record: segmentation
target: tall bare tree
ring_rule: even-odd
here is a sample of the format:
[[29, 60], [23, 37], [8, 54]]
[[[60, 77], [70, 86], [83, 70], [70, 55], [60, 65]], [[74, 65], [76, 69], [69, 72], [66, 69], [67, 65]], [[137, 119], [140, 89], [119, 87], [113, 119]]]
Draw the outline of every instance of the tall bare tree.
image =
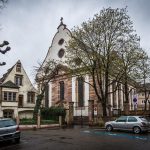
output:
[[[75, 75], [81, 75], [88, 74], [92, 79], [92, 83], [89, 83], [94, 90], [98, 100], [101, 102], [103, 109], [103, 115], [107, 117], [107, 111], [108, 97], [112, 92], [115, 92], [119, 84], [118, 83], [122, 80], [124, 76], [124, 72], [122, 72], [122, 68], [119, 65], [123, 63], [118, 52], [121, 50], [125, 49], [127, 45], [127, 40], [132, 46], [129, 51], [131, 52], [131, 49], [137, 49], [137, 44], [139, 40], [133, 29], [133, 24], [129, 17], [127, 13], [127, 8], [120, 9], [116, 9], [108, 8], [100, 11], [100, 13], [95, 15], [93, 19], [89, 19], [87, 22], [83, 22], [80, 27], [75, 27], [72, 31], [72, 37], [68, 45], [67, 49], [66, 62], [70, 68], [71, 72]], [[112, 91], [109, 90], [110, 86], [115, 83], [117, 87]], [[134, 50], [133, 55], [137, 55], [138, 51]], [[136, 66], [136, 60], [134, 66]]]
[[53, 79], [54, 79], [58, 72], [59, 68], [57, 61], [53, 60], [50, 60], [44, 64], [40, 65], [40, 67], [36, 67], [36, 73], [37, 73], [36, 77], [36, 81], [39, 85], [40, 86], [39, 89], [39, 94], [37, 96], [36, 103], [34, 109], [33, 115], [33, 119], [36, 119], [37, 117], [37, 115], [41, 107], [42, 101], [45, 95], [46, 87], [47, 89], [47, 84]]
[[144, 98], [145, 96], [144, 105], [144, 112], [143, 112], [144, 114], [147, 108], [147, 104], [149, 99], [150, 93], [150, 88], [149, 84], [150, 78], [150, 59], [146, 53], [144, 53], [144, 56], [142, 60], [141, 60], [139, 72], [140, 72], [139, 80], [138, 81], [140, 84], [139, 88], [139, 92], [144, 92]]
[[[120, 61], [118, 65], [121, 69], [122, 75], [120, 82], [124, 85], [123, 91], [125, 96], [124, 106], [125, 112], [127, 115], [129, 112], [129, 95], [131, 91], [132, 93], [132, 89], [136, 87], [137, 85], [136, 80], [139, 79], [141, 72], [139, 72], [140, 66], [141, 66], [141, 62], [145, 57], [145, 53], [139, 46], [139, 38], [135, 35], [130, 35], [130, 37], [123, 40], [123, 46], [121, 41], [120, 49], [118, 52], [118, 56], [120, 57]], [[131, 88], [132, 85], [133, 88]], [[129, 87], [130, 86], [130, 89]]]

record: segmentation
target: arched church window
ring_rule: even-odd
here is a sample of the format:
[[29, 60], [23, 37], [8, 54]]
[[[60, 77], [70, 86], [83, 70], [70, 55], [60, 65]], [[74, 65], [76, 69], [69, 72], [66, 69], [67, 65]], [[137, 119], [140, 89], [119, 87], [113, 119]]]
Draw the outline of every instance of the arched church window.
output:
[[60, 49], [58, 53], [58, 57], [61, 58], [63, 57], [65, 52], [64, 49]]
[[58, 43], [60, 45], [62, 45], [64, 43], [64, 39], [61, 38]]
[[84, 107], [84, 78], [82, 77], [78, 77], [77, 79], [78, 85], [77, 89], [78, 87], [78, 107]]
[[60, 101], [64, 100], [64, 96], [65, 92], [64, 87], [64, 81], [60, 81], [62, 82], [59, 82], [60, 86]]

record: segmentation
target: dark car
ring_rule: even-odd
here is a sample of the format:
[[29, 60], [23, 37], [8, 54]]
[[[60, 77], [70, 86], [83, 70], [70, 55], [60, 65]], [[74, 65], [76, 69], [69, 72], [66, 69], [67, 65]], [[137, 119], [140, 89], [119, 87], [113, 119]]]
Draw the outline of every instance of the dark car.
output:
[[17, 143], [21, 142], [20, 141], [20, 132], [19, 127], [14, 120], [13, 120], [9, 118], [4, 118], [6, 119], [0, 119], [0, 142], [3, 141], [9, 141], [11, 140], [16, 142]]
[[148, 122], [144, 117], [140, 116], [122, 116], [120, 117], [114, 121], [110, 121], [105, 123], [105, 127], [107, 131], [118, 130], [122, 130], [133, 131], [133, 132], [138, 134], [138, 133], [146, 131], [150, 130], [149, 129], [149, 124]]

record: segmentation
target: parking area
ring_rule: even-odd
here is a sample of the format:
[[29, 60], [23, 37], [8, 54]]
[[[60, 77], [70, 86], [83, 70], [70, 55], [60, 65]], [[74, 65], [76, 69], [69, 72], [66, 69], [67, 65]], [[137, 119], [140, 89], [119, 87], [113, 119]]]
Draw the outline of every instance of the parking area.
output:
[[118, 149], [125, 150], [131, 148], [129, 149], [136, 150], [142, 150], [140, 149], [148, 150], [150, 146], [150, 133], [144, 134], [135, 134], [127, 132], [107, 132], [103, 129], [97, 129], [86, 127], [81, 128], [80, 126], [75, 126], [74, 128], [60, 129], [59, 128], [55, 129], [46, 129], [34, 130], [36, 131], [30, 130], [22, 131], [21, 137], [21, 141], [19, 144], [11, 143], [12, 142], [6, 143], [1, 143], [0, 149], [3, 150], [50, 150], [48, 149], [55, 150], [90, 150], [92, 149], [97, 150], [107, 150]]

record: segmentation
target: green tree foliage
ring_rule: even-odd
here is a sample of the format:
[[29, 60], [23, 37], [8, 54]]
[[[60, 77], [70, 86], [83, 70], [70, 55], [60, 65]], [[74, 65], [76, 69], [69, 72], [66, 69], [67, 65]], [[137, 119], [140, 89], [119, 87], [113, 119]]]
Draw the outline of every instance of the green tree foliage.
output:
[[54, 120], [58, 120], [59, 116], [63, 116], [63, 118], [66, 114], [66, 112], [64, 108], [59, 106], [57, 107], [53, 106], [49, 108], [42, 108], [41, 111], [41, 115], [42, 119], [46, 119], [45, 120], [49, 119]]
[[[71, 73], [78, 76], [82, 76], [88, 74], [92, 79], [92, 83], [89, 83], [94, 90], [98, 100], [101, 102], [103, 109], [103, 115], [107, 117], [107, 111], [108, 99], [108, 95], [116, 91], [120, 82], [125, 85], [127, 85], [126, 82], [129, 78], [129, 76], [131, 80], [133, 70], [138, 66], [138, 61], [141, 57], [141, 52], [139, 48], [139, 37], [135, 33], [133, 27], [133, 23], [127, 13], [127, 8], [117, 9], [108, 8], [102, 10], [91, 19], [90, 18], [87, 22], [83, 22], [80, 26], [75, 27], [72, 31], [72, 36], [67, 47], [67, 53], [66, 57], [67, 61], [66, 62], [70, 68]], [[115, 82], [116, 86], [113, 91], [109, 91], [110, 85], [114, 84]], [[128, 99], [126, 96], [126, 100], [128, 103]]]
[[143, 57], [144, 56], [142, 60], [141, 60], [139, 72], [140, 72], [138, 80], [140, 86], [138, 88], [139, 93], [142, 93], [140, 92], [144, 93], [145, 101], [144, 99], [145, 104], [144, 109], [144, 113], [146, 110], [148, 101], [150, 93], [150, 88], [149, 84], [150, 78], [150, 59], [146, 53], [143, 53]]

